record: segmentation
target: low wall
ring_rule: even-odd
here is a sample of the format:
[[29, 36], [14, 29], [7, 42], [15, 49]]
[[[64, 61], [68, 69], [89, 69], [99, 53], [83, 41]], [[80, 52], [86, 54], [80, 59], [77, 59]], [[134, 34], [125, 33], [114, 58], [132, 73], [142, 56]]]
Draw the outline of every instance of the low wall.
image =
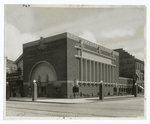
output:
[[131, 78], [127, 78], [119, 77], [119, 81], [118, 84], [127, 84], [125, 85], [130, 84], [132, 85], [133, 83], [133, 79]]
[[133, 94], [134, 91], [133, 86], [133, 80], [134, 79], [130, 78], [119, 77], [119, 82], [116, 84], [118, 84], [117, 89], [118, 93], [125, 94]]

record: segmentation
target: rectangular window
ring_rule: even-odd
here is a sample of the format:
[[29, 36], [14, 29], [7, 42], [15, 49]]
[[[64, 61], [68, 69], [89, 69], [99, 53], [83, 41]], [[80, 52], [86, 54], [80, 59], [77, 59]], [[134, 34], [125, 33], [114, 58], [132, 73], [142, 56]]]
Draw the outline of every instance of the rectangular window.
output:
[[86, 61], [87, 60], [83, 59], [83, 81], [86, 81]]
[[91, 61], [87, 60], [87, 81], [90, 81], [90, 62]]
[[103, 63], [99, 63], [99, 81], [103, 80], [102, 79], [101, 72], [102, 72], [101, 68], [102, 70], [102, 65], [101, 64]]
[[104, 83], [104, 64], [102, 64], [102, 79]]
[[139, 70], [141, 70], [141, 64], [139, 64]]
[[94, 72], [95, 74], [94, 79], [95, 77], [95, 82], [97, 82], [97, 62], [94, 62], [95, 68], [95, 72]]
[[95, 62], [91, 61], [91, 82], [95, 81], [94, 80], [94, 63]]

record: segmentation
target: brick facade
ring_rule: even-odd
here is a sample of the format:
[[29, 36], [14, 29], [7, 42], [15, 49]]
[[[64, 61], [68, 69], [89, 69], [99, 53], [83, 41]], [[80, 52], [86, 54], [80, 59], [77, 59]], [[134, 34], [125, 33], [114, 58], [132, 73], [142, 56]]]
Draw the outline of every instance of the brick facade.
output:
[[[126, 79], [130, 78], [132, 81], [132, 89], [129, 85], [129, 89], [130, 87], [132, 91], [132, 95], [134, 93], [134, 89], [133, 88], [135, 83], [139, 84], [138, 85], [139, 90], [137, 91], [143, 92], [144, 86], [144, 61], [141, 60], [136, 58], [136, 57], [133, 56], [129, 53], [121, 48], [122, 49], [116, 49], [113, 51], [117, 51], [119, 54], [119, 77], [128, 78]], [[119, 79], [119, 83], [121, 86], [121, 84], [126, 82], [126, 84], [125, 88], [128, 87], [128, 83], [127, 85], [128, 80], [124, 79]]]
[[[67, 79], [70, 81], [74, 83], [75, 78], [76, 79], [80, 79], [80, 74], [81, 74], [80, 70], [81, 66], [80, 63], [80, 59], [75, 57], [75, 55], [78, 55], [78, 50], [74, 47], [76, 46], [80, 46], [79, 43], [73, 40], [68, 38], [67, 41], [67, 73]], [[98, 85], [80, 84], [78, 88], [79, 88], [79, 92], [75, 93], [75, 97], [81, 97], [94, 96], [98, 96], [99, 92], [99, 87]], [[119, 81], [118, 76], [119, 78], [119, 56], [115, 55], [115, 59], [114, 64], [115, 65], [117, 66], [114, 68], [115, 75], [114, 73], [114, 82], [110, 82], [113, 83], [115, 83]], [[105, 95], [113, 95], [114, 91], [114, 86], [112, 85], [108, 85], [104, 86], [104, 91]], [[68, 83], [69, 88], [68, 91], [69, 97], [74, 97], [73, 90], [72, 92], [73, 87], [74, 86], [70, 84], [72, 83]], [[85, 45], [85, 48], [95, 52], [97, 52], [97, 48], [91, 47], [87, 45]], [[104, 51], [102, 51], [102, 55], [103, 54], [107, 56], [109, 56], [112, 54]], [[102, 57], [107, 58], [107, 57], [102, 56]], [[110, 80], [109, 76], [108, 79], [109, 80]]]
[[[44, 50], [40, 50], [38, 49], [39, 45], [32, 46], [30, 47], [24, 48], [23, 53], [23, 59], [24, 65], [23, 63], [24, 73], [24, 83], [29, 86], [31, 85], [31, 80], [29, 79], [31, 72], [32, 74], [31, 70], [36, 63], [43, 61], [50, 63], [54, 68], [56, 72], [57, 76], [57, 81], [66, 81], [67, 79], [67, 60], [66, 56], [67, 52], [67, 45], [66, 38], [63, 39], [55, 41], [48, 42], [46, 48]], [[50, 85], [48, 85], [49, 88], [48, 92], [49, 90], [48, 96], [53, 97], [55, 97], [54, 87], [51, 83]], [[65, 86], [67, 85], [63, 84], [61, 86], [61, 92], [60, 94], [64, 95], [68, 94], [64, 91], [63, 92]], [[60, 96], [57, 92], [57, 96], [58, 96], [62, 97]], [[26, 92], [25, 90], [24, 92]]]
[[[118, 53], [108, 49], [96, 44], [90, 42], [71, 34], [67, 33], [64, 33], [59, 35], [50, 37], [49, 38], [45, 38], [43, 43], [43, 39], [31, 42], [23, 45], [23, 68], [24, 68], [23, 72], [24, 90], [25, 96], [31, 96], [31, 86], [32, 82], [31, 78], [34, 72], [40, 63], [47, 63], [51, 65], [55, 71], [57, 77], [56, 81], [44, 83], [46, 84], [46, 96], [53, 98], [66, 98], [83, 97], [87, 97], [92, 96], [90, 97], [98, 96], [99, 92], [99, 84], [102, 79], [104, 83], [104, 91], [105, 95], [113, 95], [114, 91], [115, 84], [119, 82], [119, 57]], [[79, 81], [78, 87], [78, 92], [74, 92], [75, 84], [75, 80]], [[83, 41], [83, 50], [81, 51], [82, 47], [79, 41]], [[91, 62], [91, 70], [89, 70], [89, 62]], [[43, 85], [43, 83], [37, 81], [37, 83]], [[83, 52], [83, 56], [81, 56], [81, 52]], [[89, 73], [91, 77], [89, 79]], [[83, 67], [83, 70], [80, 68]], [[82, 60], [83, 62], [81, 66]], [[103, 67], [103, 72], [102, 70]]]

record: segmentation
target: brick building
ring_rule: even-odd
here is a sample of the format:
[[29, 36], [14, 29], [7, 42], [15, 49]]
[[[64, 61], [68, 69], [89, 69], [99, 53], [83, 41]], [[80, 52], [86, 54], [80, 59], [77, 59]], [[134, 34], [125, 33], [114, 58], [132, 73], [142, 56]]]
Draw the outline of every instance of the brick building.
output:
[[62, 98], [87, 97], [91, 97], [98, 96], [99, 92], [99, 88], [98, 84], [103, 81], [104, 87], [104, 95], [127, 94], [133, 94], [134, 90], [133, 86], [134, 86], [133, 78], [135, 74], [137, 78], [136, 82], [137, 82], [139, 86], [144, 87], [144, 62], [138, 59], [131, 55], [127, 52], [122, 49], [111, 50], [100, 45], [96, 44], [84, 39], [69, 33], [63, 33], [57, 35], [45, 38], [40, 38], [39, 40], [23, 44], [23, 53], [15, 62], [16, 65], [21, 68], [22, 72], [23, 80], [23, 88], [24, 96], [31, 96], [31, 87], [33, 80], [36, 80], [38, 90], [37, 92], [39, 97]]
[[21, 67], [20, 69], [18, 65], [17, 67], [17, 65], [14, 61], [10, 60], [6, 57], [6, 82], [9, 82], [10, 90], [10, 96], [22, 96], [23, 90], [23, 79], [21, 71]]
[[[141, 90], [144, 89], [144, 61], [141, 60], [136, 58], [136, 57], [133, 56], [129, 53], [121, 48], [122, 49], [115, 49], [114, 51], [118, 52], [119, 54], [119, 77], [129, 78], [131, 79], [135, 78], [135, 82], [138, 84], [139, 88], [139, 92], [143, 91]], [[133, 84], [134, 86], [134, 83]]]
[[23, 66], [23, 88], [25, 96], [31, 96], [31, 85], [34, 79], [36, 80], [38, 88], [38, 96], [45, 96], [55, 98], [67, 98], [78, 97], [97, 96], [99, 92], [99, 88], [98, 85], [101, 80], [105, 85], [104, 89], [105, 95], [113, 95], [115, 91], [114, 89], [119, 81], [119, 56], [118, 52], [113, 51], [102, 46], [91, 42], [69, 33], [64, 33], [57, 35], [46, 38], [40, 38], [40, 40], [35, 41], [23, 44], [23, 53], [17, 61], [20, 61]]

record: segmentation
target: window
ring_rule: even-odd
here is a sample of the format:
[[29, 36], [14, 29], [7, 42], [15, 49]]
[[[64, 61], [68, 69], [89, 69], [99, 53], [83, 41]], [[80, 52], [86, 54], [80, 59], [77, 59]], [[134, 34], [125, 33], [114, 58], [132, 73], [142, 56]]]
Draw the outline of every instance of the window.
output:
[[136, 61], [136, 69], [138, 69], [138, 63]]
[[117, 88], [115, 86], [114, 88], [114, 92], [117, 92]]
[[144, 70], [144, 65], [142, 64], [141, 66], [141, 70]]

